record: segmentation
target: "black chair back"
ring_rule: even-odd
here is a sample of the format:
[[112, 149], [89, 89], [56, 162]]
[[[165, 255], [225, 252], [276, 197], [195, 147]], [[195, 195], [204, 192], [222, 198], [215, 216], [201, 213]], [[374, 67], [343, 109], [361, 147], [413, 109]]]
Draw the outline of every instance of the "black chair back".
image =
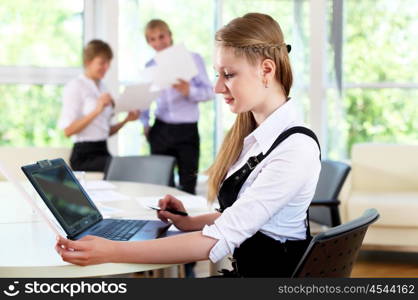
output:
[[342, 162], [327, 160], [323, 160], [321, 163], [321, 170], [318, 182], [314, 196], [309, 210], [310, 218], [314, 222], [331, 227], [337, 226], [341, 224], [340, 216], [338, 208], [339, 204], [338, 196], [347, 177], [351, 169], [350, 166]]
[[170, 186], [174, 186], [174, 174], [175, 158], [170, 156], [160, 155], [152, 155], [148, 156], [116, 156], [112, 157], [107, 166], [105, 172], [105, 180], [120, 181], [130, 181], [134, 182], [147, 183]]
[[356, 260], [365, 235], [369, 225], [375, 222], [380, 217], [376, 209], [367, 209], [361, 217], [318, 234], [313, 238], [295, 270], [292, 277], [350, 277], [353, 266]]

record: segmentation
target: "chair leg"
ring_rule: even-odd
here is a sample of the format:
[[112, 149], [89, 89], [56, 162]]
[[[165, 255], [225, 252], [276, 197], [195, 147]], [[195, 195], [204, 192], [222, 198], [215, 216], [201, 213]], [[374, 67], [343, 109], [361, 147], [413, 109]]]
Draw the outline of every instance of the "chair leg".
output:
[[333, 227], [337, 226], [341, 224], [340, 213], [339, 215], [339, 210], [338, 206], [334, 206], [330, 207], [331, 214], [331, 218], [332, 226]]

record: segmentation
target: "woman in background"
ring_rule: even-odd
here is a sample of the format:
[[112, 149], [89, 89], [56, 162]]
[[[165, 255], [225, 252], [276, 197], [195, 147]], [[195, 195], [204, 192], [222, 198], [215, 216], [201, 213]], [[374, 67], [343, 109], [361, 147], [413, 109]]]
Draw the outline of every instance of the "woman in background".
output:
[[113, 55], [111, 48], [108, 44], [100, 40], [91, 40], [84, 49], [83, 54], [84, 73], [71, 81], [65, 86], [62, 100], [63, 102], [59, 123], [59, 127], [63, 129], [66, 136], [73, 137], [74, 143], [70, 159], [70, 164], [73, 170], [80, 171], [104, 171], [107, 161], [111, 156], [107, 147], [107, 141], [108, 137], [118, 132], [127, 122], [136, 120], [139, 116], [139, 111], [130, 111], [123, 121], [113, 125], [111, 123], [114, 103], [112, 98], [102, 80], [109, 68]]

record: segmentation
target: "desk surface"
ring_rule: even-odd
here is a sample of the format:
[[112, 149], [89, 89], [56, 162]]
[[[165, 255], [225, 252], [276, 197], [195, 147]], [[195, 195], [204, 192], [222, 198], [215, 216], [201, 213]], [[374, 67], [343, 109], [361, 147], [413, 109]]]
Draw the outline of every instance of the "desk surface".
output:
[[[29, 205], [9, 182], [0, 182], [0, 238], [1, 242], [0, 253], [0, 277], [76, 277], [99, 276], [136, 272], [164, 268], [170, 265], [130, 264], [115, 264], [111, 263], [82, 267], [63, 262], [61, 257], [54, 251], [55, 235], [38, 215], [34, 213]], [[164, 186], [126, 182], [111, 182], [117, 187], [116, 191], [131, 196], [129, 199], [105, 203], [106, 206], [120, 209], [122, 213], [119, 217], [134, 219], [157, 219], [154, 211], [148, 210], [136, 201], [134, 197], [161, 196], [165, 194], [180, 195], [188, 195], [176, 189]], [[35, 196], [35, 192], [28, 182], [24, 182], [24, 187]], [[203, 208], [189, 211], [192, 215], [207, 211]]]

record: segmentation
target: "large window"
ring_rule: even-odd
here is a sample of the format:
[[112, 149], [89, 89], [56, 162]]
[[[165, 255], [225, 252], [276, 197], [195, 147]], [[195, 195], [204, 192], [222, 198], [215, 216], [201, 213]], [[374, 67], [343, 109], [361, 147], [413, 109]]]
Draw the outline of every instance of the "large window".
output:
[[334, 157], [349, 157], [353, 144], [364, 142], [417, 143], [418, 139], [418, 70], [418, 61], [416, 57], [416, 50], [418, 46], [418, 41], [415, 37], [418, 26], [418, 2], [413, 0], [395, 1], [391, 0], [365, 1], [345, 0], [344, 5], [344, 29], [342, 71], [343, 89], [341, 94], [335, 93], [330, 94], [329, 108], [330, 122], [329, 126], [330, 140], [328, 146], [330, 155]]
[[[171, 26], [175, 43], [183, 41], [190, 50], [200, 53], [204, 58], [209, 76], [213, 81], [213, 36], [218, 27], [248, 12], [261, 12], [271, 14], [282, 26], [286, 42], [292, 45], [290, 56], [294, 73], [294, 84], [291, 94], [305, 120], [318, 130], [320, 121], [326, 123], [324, 151], [328, 157], [339, 159], [349, 157], [352, 145], [361, 142], [417, 143], [418, 137], [418, 124], [416, 117], [418, 110], [418, 61], [415, 57], [418, 44], [416, 37], [418, 2], [414, 0], [231, 0], [163, 0], [159, 1], [145, 0], [73, 0], [46, 0], [42, 1], [20, 0], [8, 1], [0, 0], [1, 43], [0, 48], [0, 118], [0, 144], [17, 146], [70, 145], [70, 141], [56, 128], [63, 85], [82, 71], [81, 55], [84, 38], [102, 38], [111, 43], [117, 56], [111, 72], [118, 75], [110, 78], [110, 85], [114, 87], [138, 80], [139, 72], [154, 54], [143, 37], [144, 25], [152, 18], [161, 18]], [[201, 117], [199, 124], [201, 139], [200, 171], [204, 170], [212, 163], [217, 144], [236, 117], [222, 101], [211, 101], [200, 104]], [[145, 154], [150, 152], [138, 122], [130, 122], [120, 131], [118, 141], [119, 154]], [[320, 16], [321, 3], [326, 6], [324, 40], [315, 40], [319, 22], [311, 22], [313, 17]], [[324, 78], [324, 94], [318, 93], [317, 100], [307, 92], [317, 85], [312, 83], [314, 76]], [[321, 62], [325, 71], [323, 76], [311, 63], [318, 60], [313, 45], [319, 45], [326, 55]], [[316, 110], [322, 103], [327, 113], [315, 120]], [[118, 19], [117, 25], [108, 26], [107, 19]]]
[[62, 85], [78, 72], [81, 62], [81, 54], [83, 42], [83, 1], [49, 0], [40, 1], [20, 0], [1, 1], [0, 18], [1, 29], [0, 36], [1, 43], [0, 58], [0, 125], [0, 145], [25, 146], [66, 145], [70, 143], [57, 128], [56, 124], [59, 114]]

